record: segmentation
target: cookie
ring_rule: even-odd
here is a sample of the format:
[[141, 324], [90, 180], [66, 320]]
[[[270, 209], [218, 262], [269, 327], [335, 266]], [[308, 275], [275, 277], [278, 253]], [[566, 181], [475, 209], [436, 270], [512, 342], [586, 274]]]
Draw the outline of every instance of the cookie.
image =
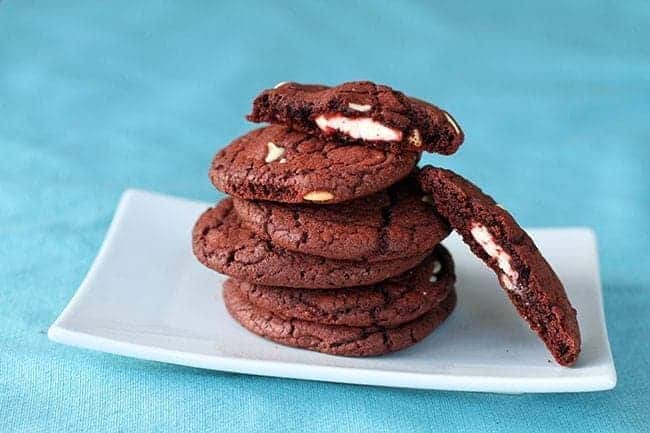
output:
[[454, 286], [455, 281], [454, 266], [451, 257], [444, 247], [438, 246], [431, 255], [415, 268], [397, 277], [369, 286], [335, 290], [306, 290], [256, 285], [244, 282], [229, 280], [227, 284], [233, 285], [248, 302], [259, 308], [266, 310], [283, 319], [297, 319], [325, 324], [364, 327], [378, 326], [391, 328], [416, 319], [430, 310], [443, 300]]
[[233, 284], [226, 284], [224, 288], [223, 295], [226, 307], [231, 316], [249, 331], [280, 344], [341, 356], [375, 356], [407, 348], [421, 340], [433, 331], [440, 323], [446, 319], [455, 306], [456, 298], [453, 289], [446, 298], [431, 310], [418, 318], [394, 328], [372, 327], [357, 327], [330, 325], [296, 319], [284, 319], [267, 310], [258, 307], [249, 302]]
[[415, 256], [378, 262], [335, 260], [284, 250], [258, 237], [251, 231], [244, 227], [233, 208], [232, 199], [225, 199], [215, 207], [207, 210], [198, 220], [193, 231], [193, 250], [196, 257], [207, 267], [240, 280], [263, 285], [316, 289], [317, 288], [338, 288], [373, 284], [398, 275], [416, 266], [427, 256], [428, 252]]
[[275, 201], [287, 203], [310, 203], [327, 204], [341, 202], [368, 195], [384, 189], [408, 175], [417, 163], [419, 155], [413, 152], [399, 154], [357, 145], [341, 146], [301, 132], [291, 131], [283, 126], [275, 125], [252, 131], [234, 141], [215, 156], [209, 174], [211, 181], [217, 189], [238, 198]]
[[558, 363], [562, 365], [572, 365], [578, 357], [581, 346], [581, 338], [575, 310], [571, 305], [561, 282], [551, 267], [540, 253], [532, 240], [508, 212], [498, 205], [493, 199], [467, 180], [449, 170], [427, 166], [420, 171], [421, 189], [431, 194], [437, 210], [448, 219], [453, 228], [461, 235], [472, 251], [496, 273], [499, 281], [519, 313], [542, 339]]
[[275, 88], [265, 90], [254, 100], [252, 111], [246, 118], [251, 121], [283, 124], [307, 133], [386, 148], [393, 152], [426, 151], [448, 155], [454, 153], [464, 140], [464, 133], [449, 113], [431, 104], [407, 96], [384, 85], [380, 85], [367, 81], [345, 83], [335, 87], [287, 82], [278, 84]]
[[245, 226], [261, 237], [284, 249], [338, 260], [365, 260], [373, 262], [412, 256], [429, 251], [450, 234], [450, 228], [446, 221], [439, 216], [431, 205], [422, 201], [424, 195], [415, 181], [410, 177], [384, 191], [346, 203], [327, 206], [277, 204], [272, 202], [234, 199], [234, 206]]

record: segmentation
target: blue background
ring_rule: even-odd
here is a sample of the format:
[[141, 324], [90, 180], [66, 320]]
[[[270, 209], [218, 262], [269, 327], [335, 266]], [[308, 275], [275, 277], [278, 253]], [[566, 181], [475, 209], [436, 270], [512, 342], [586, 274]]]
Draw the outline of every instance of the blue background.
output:
[[[0, 2], [0, 431], [188, 431], [192, 430], [389, 432], [422, 430], [453, 432], [647, 431], [650, 411], [650, 343], [648, 274], [650, 215], [650, 2], [486, 2], [482, 3], [436, 2], [436, 6], [402, 2], [241, 3], [124, 1], [98, 2], [22, 1]], [[131, 186], [205, 200], [218, 198], [205, 175], [214, 151], [253, 127], [243, 120], [257, 91], [285, 80], [333, 83], [369, 78], [437, 103], [452, 112], [468, 134], [465, 145], [452, 157], [427, 156], [424, 160], [454, 168], [483, 186], [528, 226], [591, 225], [599, 236], [608, 327], [620, 381], [614, 391], [588, 394], [519, 396], [403, 390], [276, 379], [205, 371], [141, 361], [49, 343], [45, 333], [81, 281], [99, 247], [121, 192]]]

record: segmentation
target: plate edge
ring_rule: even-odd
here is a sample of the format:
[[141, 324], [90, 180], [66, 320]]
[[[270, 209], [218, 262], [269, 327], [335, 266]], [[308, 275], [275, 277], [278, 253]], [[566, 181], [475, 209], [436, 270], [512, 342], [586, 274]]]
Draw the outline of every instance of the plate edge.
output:
[[[278, 361], [264, 361], [262, 370], [257, 360], [235, 358], [201, 354], [189, 354], [169, 349], [116, 340], [109, 338], [66, 329], [55, 324], [48, 331], [48, 336], [52, 341], [70, 346], [139, 359], [161, 362], [189, 367], [260, 376], [360, 385], [412, 389], [513, 394], [542, 394], [592, 392], [611, 390], [616, 384], [616, 378], [611, 376], [610, 372], [586, 378], [567, 378], [565, 383], [553, 389], [545, 388], [546, 378], [534, 381], [531, 388], [531, 378], [514, 379], [493, 377], [480, 379], [484, 386], [478, 388], [472, 385], [476, 383], [478, 375], [447, 375], [397, 371], [371, 370], [346, 367], [313, 365]], [[579, 386], [568, 385], [577, 381]]]
[[605, 313], [604, 295], [602, 279], [598, 238], [595, 231], [591, 228], [585, 227], [584, 229], [589, 236], [595, 256], [595, 270], [598, 293], [599, 311], [602, 318], [602, 323], [608, 359], [608, 378], [610, 387], [607, 389], [612, 389], [616, 387], [618, 380], [618, 374], [616, 370], [615, 362], [608, 333], [607, 321], [607, 317]]

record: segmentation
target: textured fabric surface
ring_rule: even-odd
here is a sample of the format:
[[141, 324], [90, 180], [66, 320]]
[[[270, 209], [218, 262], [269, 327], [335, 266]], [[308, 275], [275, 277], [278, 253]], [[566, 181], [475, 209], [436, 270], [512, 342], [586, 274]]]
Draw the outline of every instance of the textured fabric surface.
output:
[[[268, 431], [353, 432], [440, 431], [613, 432], [646, 431], [650, 422], [648, 282], [650, 211], [650, 120], [650, 4], [646, 2], [483, 2], [474, 4], [458, 2], [374, 2], [262, 3], [122, 1], [52, 2], [0, 1], [0, 431], [111, 432], [168, 431]], [[363, 78], [384, 82], [452, 111], [467, 133], [466, 144], [451, 158], [426, 156], [423, 161], [441, 164], [465, 174], [495, 196], [527, 226], [591, 226], [599, 237], [608, 328], [619, 375], [618, 387], [611, 392], [559, 395], [501, 395], [405, 390], [276, 379], [206, 371], [135, 360], [49, 343], [45, 331], [73, 295], [98, 249], [122, 190], [132, 186], [199, 199], [217, 200], [206, 174], [213, 152], [253, 126], [243, 120], [257, 91], [285, 80], [332, 83]]]

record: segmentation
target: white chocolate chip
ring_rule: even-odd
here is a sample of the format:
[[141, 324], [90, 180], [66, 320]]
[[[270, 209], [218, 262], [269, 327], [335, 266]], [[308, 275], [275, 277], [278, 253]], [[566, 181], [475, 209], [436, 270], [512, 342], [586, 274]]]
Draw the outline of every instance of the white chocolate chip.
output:
[[289, 83], [289, 81], [284, 81], [277, 83], [274, 87], [274, 89], [277, 89]]
[[442, 267], [441, 261], [435, 260], [433, 264], [433, 269], [432, 273], [435, 275], [436, 275], [441, 271]]
[[348, 103], [348, 107], [353, 110], [361, 112], [365, 112], [369, 111], [372, 107], [371, 105], [365, 104]]
[[265, 162], [268, 163], [275, 161], [283, 155], [285, 151], [285, 148], [277, 146], [272, 142], [268, 142], [267, 145], [267, 150], [268, 148], [266, 159], [265, 157]]
[[424, 195], [421, 199], [422, 202], [427, 203], [431, 205], [434, 205], [434, 201], [432, 197], [433, 196], [428, 195]]
[[328, 201], [334, 198], [333, 194], [327, 191], [313, 191], [304, 195], [303, 198], [304, 200], [313, 201]]
[[408, 142], [412, 145], [416, 147], [420, 147], [422, 144], [421, 136], [419, 131], [418, 129], [414, 129], [410, 136], [408, 138]]
[[430, 279], [428, 280], [432, 283], [438, 282], [437, 281], [438, 279], [436, 275], [431, 275]]
[[443, 113], [448, 121], [450, 123], [457, 134], [460, 134], [460, 130], [458, 126], [454, 120], [447, 112], [443, 112]]
[[287, 162], [286, 158], [281, 158], [279, 161], [279, 163], [285, 163]]

